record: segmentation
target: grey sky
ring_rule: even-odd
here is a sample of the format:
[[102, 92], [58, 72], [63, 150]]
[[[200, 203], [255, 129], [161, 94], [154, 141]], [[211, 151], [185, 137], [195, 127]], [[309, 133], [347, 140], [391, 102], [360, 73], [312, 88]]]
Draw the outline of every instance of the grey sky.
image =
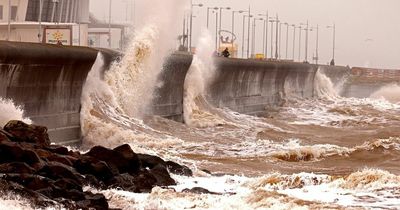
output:
[[[250, 4], [254, 13], [261, 13], [268, 10], [270, 14], [279, 14], [281, 21], [296, 24], [307, 21], [314, 26], [319, 24], [320, 30], [319, 52], [321, 63], [325, 63], [330, 60], [332, 53], [332, 32], [325, 27], [335, 22], [337, 29], [337, 39], [336, 62], [342, 65], [393, 68], [400, 69], [400, 0], [192, 0], [196, 3], [204, 3], [205, 7], [194, 9], [194, 35], [193, 40], [196, 44], [197, 36], [200, 32], [200, 28], [206, 26], [206, 7], [223, 6], [229, 6], [236, 10], [247, 9]], [[119, 22], [132, 19], [131, 7], [133, 0], [113, 0], [113, 20]], [[91, 0], [91, 10], [99, 19], [105, 19], [108, 14], [108, 0]], [[145, 4], [151, 4], [152, 0], [136, 0], [136, 23], [142, 23], [143, 13], [150, 14], [154, 11], [144, 11], [141, 7]], [[224, 11], [223, 28], [231, 30], [231, 11]], [[309, 44], [309, 52], [310, 58], [315, 51], [315, 33], [310, 31]], [[242, 31], [242, 18], [238, 15], [236, 19], [235, 32], [240, 38]], [[262, 25], [259, 21], [257, 37], [260, 46], [262, 42]], [[284, 58], [285, 52], [286, 29], [282, 29], [283, 49], [282, 53]], [[292, 49], [292, 30], [289, 31], [289, 49]], [[257, 51], [262, 51], [262, 47], [258, 46]], [[216, 19], [212, 19], [211, 28]], [[296, 48], [298, 44], [298, 37], [296, 37]], [[296, 59], [299, 51], [296, 50]], [[304, 49], [301, 56], [304, 57]]]

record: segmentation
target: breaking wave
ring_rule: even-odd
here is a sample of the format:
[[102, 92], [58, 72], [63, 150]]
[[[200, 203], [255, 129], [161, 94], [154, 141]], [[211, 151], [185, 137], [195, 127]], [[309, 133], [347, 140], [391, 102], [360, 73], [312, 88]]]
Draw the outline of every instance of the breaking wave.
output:
[[3, 127], [4, 127], [5, 124], [11, 120], [20, 120], [26, 123], [30, 124], [33, 122], [28, 118], [24, 117], [24, 112], [23, 107], [19, 106], [16, 106], [12, 100], [10, 99], [6, 99], [0, 98], [0, 126]]

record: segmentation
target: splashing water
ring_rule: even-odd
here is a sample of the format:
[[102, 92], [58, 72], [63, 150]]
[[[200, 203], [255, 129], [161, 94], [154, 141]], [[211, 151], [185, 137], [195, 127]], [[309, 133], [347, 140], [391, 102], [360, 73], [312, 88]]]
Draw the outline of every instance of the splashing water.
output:
[[6, 99], [0, 98], [0, 126], [3, 127], [4, 127], [5, 124], [11, 120], [20, 120], [28, 124], [31, 124], [32, 122], [29, 118], [25, 118], [24, 115], [24, 111], [22, 107], [20, 106], [16, 106], [12, 100], [10, 99]]
[[384, 99], [392, 103], [396, 103], [400, 104], [400, 86], [397, 84], [392, 84], [383, 87], [379, 90], [371, 94], [370, 98], [375, 99]]
[[320, 70], [318, 70], [315, 76], [314, 84], [314, 88], [315, 94], [318, 98], [333, 100], [336, 98], [338, 98], [339, 95], [332, 82], [326, 75], [320, 72]]

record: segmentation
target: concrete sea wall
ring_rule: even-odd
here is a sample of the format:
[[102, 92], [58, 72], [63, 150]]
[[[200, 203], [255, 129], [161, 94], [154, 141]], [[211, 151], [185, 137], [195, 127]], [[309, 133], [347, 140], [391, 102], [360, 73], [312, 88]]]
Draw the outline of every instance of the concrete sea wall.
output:
[[24, 107], [26, 116], [32, 119], [34, 123], [47, 126], [49, 133], [51, 139], [56, 142], [77, 142], [80, 138], [80, 107], [82, 87], [88, 73], [97, 56], [97, 51], [89, 48], [69, 47], [28, 43], [21, 43], [0, 41], [0, 97], [14, 100], [13, 102]]
[[[80, 109], [82, 88], [88, 74], [97, 57], [98, 51], [102, 52], [105, 59], [105, 70], [109, 67], [112, 61], [118, 58], [121, 54], [102, 49], [93, 49], [81, 47], [72, 47], [26, 43], [0, 42], [0, 97], [12, 99], [16, 104], [24, 107], [27, 117], [31, 118], [36, 124], [47, 126], [52, 141], [59, 143], [72, 143], [80, 141]], [[273, 105], [280, 105], [285, 97], [296, 97], [309, 98], [313, 97], [315, 75], [318, 67], [313, 65], [289, 62], [270, 62], [253, 60], [217, 58], [217, 73], [208, 91], [207, 99], [217, 107], [227, 107], [238, 112], [250, 114], [259, 114], [265, 111], [266, 107]], [[183, 99], [185, 78], [192, 61], [192, 55], [177, 53], [172, 55], [166, 60], [163, 72], [159, 78], [163, 85], [155, 91], [156, 96], [153, 102], [152, 109], [153, 114], [180, 121], [183, 117]]]

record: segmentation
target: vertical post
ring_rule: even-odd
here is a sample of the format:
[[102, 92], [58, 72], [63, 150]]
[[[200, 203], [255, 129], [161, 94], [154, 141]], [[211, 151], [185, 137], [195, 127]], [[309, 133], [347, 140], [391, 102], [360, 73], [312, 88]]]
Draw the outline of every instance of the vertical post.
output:
[[306, 33], [305, 48], [305, 62], [309, 61], [308, 60], [308, 40], [309, 24], [307, 19], [306, 29]]
[[111, 48], [111, 17], [112, 7], [111, 9], [112, 4], [112, 0], [109, 0], [109, 28], [108, 32], [109, 38], [109, 48]]
[[248, 26], [248, 33], [247, 48], [247, 58], [249, 58], [250, 48], [250, 33], [251, 17], [251, 8], [249, 4], [249, 11], [248, 9], [249, 13]]
[[216, 37], [215, 42], [216, 48], [216, 52], [219, 53], [218, 50], [218, 12], [215, 12], [216, 16], [216, 22], [215, 35], [215, 39]]
[[272, 19], [271, 21], [271, 59], [273, 56], [273, 32], [274, 30], [273, 25], [274, 21]]
[[296, 31], [296, 27], [297, 26], [293, 25], [293, 53], [292, 58], [294, 62], [295, 59], [295, 43]]
[[336, 36], [335, 38], [336, 34], [336, 29], [335, 24], [334, 22], [333, 29], [333, 62], [335, 59], [335, 43], [336, 41], [335, 42]]
[[255, 53], [255, 33], [256, 25], [255, 27], [256, 22], [256, 18], [254, 16], [253, 20], [252, 29], [252, 38], [251, 43], [252, 43], [251, 47], [251, 51], [250, 56], [253, 57]]
[[191, 0], [190, 3], [191, 4], [190, 7], [190, 24], [189, 39], [189, 43], [188, 52], [192, 53], [191, 52], [192, 44], [192, 31], [193, 15], [193, 0]]
[[280, 60], [281, 58], [281, 39], [282, 35], [281, 30], [282, 32], [281, 28], [282, 30], [282, 24], [280, 21], [279, 26], [279, 42], [278, 43], [279, 47], [278, 50], [279, 48], [278, 54]]
[[263, 51], [262, 51], [264, 54], [264, 58], [266, 58], [265, 51], [265, 42], [266, 28], [266, 20], [264, 20], [263, 23]]
[[287, 28], [286, 39], [286, 57], [285, 55], [286, 59], [288, 59], [288, 41], [289, 29], [289, 25], [290, 24], [286, 23]]
[[265, 58], [268, 58], [267, 54], [268, 52], [268, 31], [269, 17], [268, 12], [267, 10], [266, 17], [266, 22], [265, 37], [265, 49], [264, 54], [265, 52]]
[[39, 25], [38, 41], [40, 44], [42, 41], [42, 24], [41, 26], [42, 22], [41, 24], [42, 20], [42, 14], [43, 4], [43, 0], [39, 0], [39, 19], [38, 17]]
[[301, 59], [301, 36], [302, 28], [303, 27], [299, 26], [299, 49], [298, 60], [300, 63]]
[[319, 55], [319, 51], [318, 53], [319, 49], [318, 50], [319, 46], [319, 27], [317, 24], [316, 31], [317, 29], [316, 34], [316, 63], [318, 66]]
[[242, 58], [244, 58], [244, 50], [245, 36], [245, 21], [246, 15], [243, 15], [243, 23], [242, 27], [243, 25], [242, 38], [242, 44], [241, 42], [242, 46]]
[[276, 15], [276, 38], [275, 43], [276, 41], [275, 45], [276, 43], [275, 52], [275, 58], [278, 59], [278, 44], [279, 28], [279, 24], [280, 26], [279, 21], [278, 15]]
[[186, 33], [185, 35], [186, 25], [186, 16], [184, 13], [183, 18], [184, 16], [183, 20], [183, 24], [182, 39], [182, 46], [185, 47], [185, 43], [186, 37], [185, 39]]
[[11, 0], [9, 0], [8, 3], [8, 30], [7, 41], [11, 40], [10, 39], [11, 33]]

